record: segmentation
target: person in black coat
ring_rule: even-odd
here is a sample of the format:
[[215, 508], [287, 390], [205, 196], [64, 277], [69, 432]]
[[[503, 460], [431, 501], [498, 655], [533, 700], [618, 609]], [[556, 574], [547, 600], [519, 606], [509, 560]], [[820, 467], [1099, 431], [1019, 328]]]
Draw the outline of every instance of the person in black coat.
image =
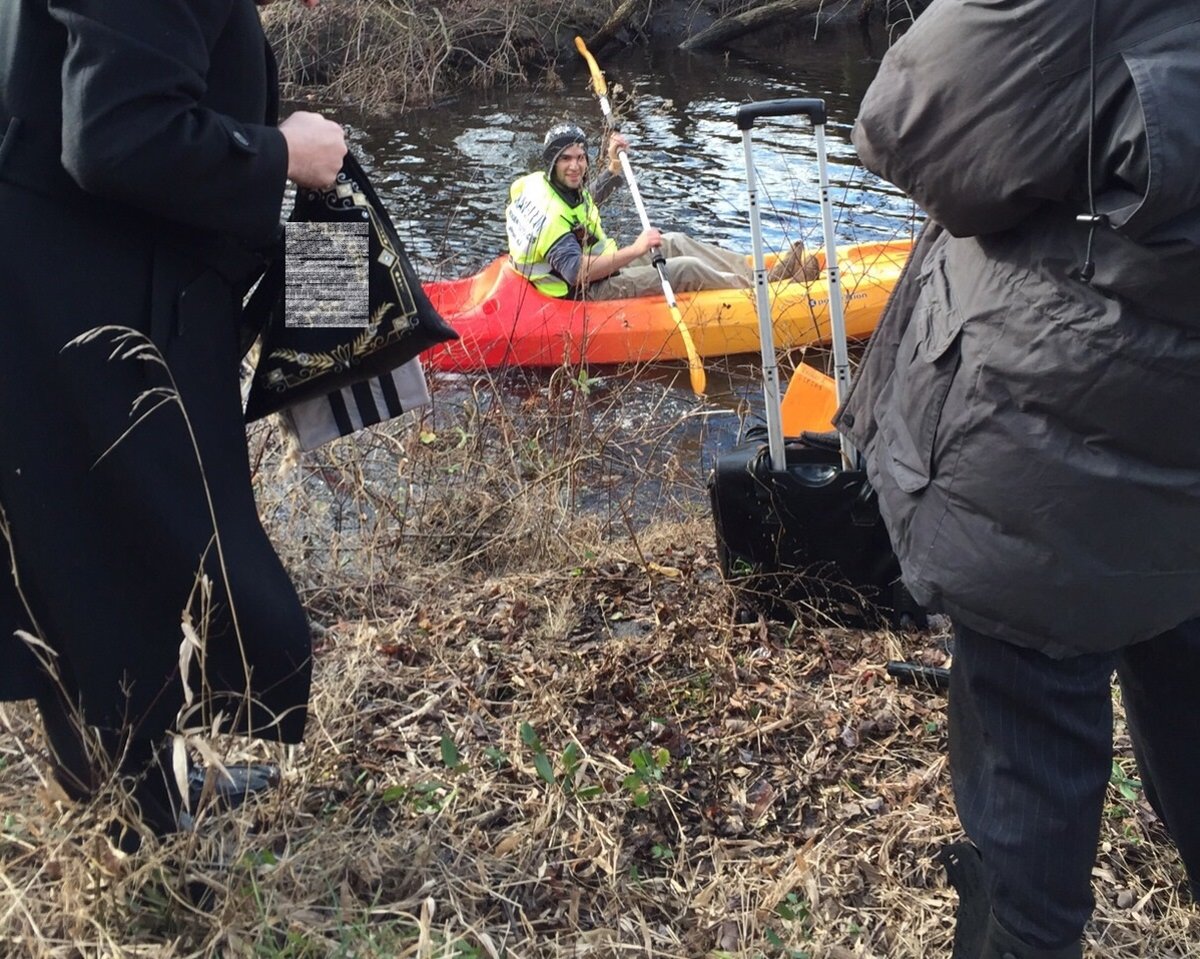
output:
[[[296, 113], [277, 126], [276, 70], [252, 0], [6, 0], [0, 7], [0, 358], [0, 551], [0, 700], [37, 699], [58, 781], [75, 798], [91, 796], [111, 771], [131, 778], [143, 822], [157, 833], [176, 828], [179, 794], [158, 760], [171, 730], [204, 726], [222, 713], [224, 729], [295, 742], [303, 735], [310, 678], [310, 632], [296, 593], [262, 529], [252, 493], [238, 381], [240, 305], [278, 234], [286, 179], [314, 188], [333, 182], [346, 150], [341, 126], [313, 113]], [[186, 633], [195, 636], [185, 677], [180, 666]]]

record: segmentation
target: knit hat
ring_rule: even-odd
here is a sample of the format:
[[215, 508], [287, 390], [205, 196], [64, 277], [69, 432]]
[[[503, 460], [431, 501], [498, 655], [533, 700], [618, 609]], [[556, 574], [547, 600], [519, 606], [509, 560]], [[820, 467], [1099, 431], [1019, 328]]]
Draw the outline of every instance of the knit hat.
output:
[[574, 145], [580, 145], [587, 153], [587, 138], [585, 133], [579, 126], [569, 123], [562, 123], [551, 128], [544, 137], [543, 158], [546, 165], [546, 176], [552, 178], [555, 165], [562, 152], [568, 147]]

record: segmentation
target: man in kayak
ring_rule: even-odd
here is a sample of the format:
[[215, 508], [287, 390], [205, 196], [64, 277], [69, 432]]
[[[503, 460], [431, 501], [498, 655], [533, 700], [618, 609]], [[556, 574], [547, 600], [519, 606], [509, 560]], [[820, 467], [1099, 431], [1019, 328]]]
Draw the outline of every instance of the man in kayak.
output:
[[[551, 128], [545, 136], [543, 150], [544, 169], [523, 176], [512, 184], [506, 218], [510, 257], [514, 265], [545, 295], [561, 298], [618, 299], [659, 293], [662, 288], [659, 274], [651, 261], [657, 248], [665, 255], [673, 289], [677, 292], [751, 287], [754, 274], [744, 255], [692, 239], [681, 233], [663, 233], [653, 228], [644, 229], [630, 245], [621, 247], [604, 232], [598, 206], [622, 181], [619, 153], [628, 146], [623, 134], [612, 133], [607, 146], [608, 163], [589, 191], [586, 183], [589, 166], [586, 134], [579, 126], [567, 122]], [[805, 256], [799, 241], [772, 271], [770, 280], [815, 278], [815, 263]]]
[[837, 425], [862, 450], [909, 589], [923, 606], [948, 613], [956, 630], [950, 693], [950, 765], [958, 815], [971, 841], [947, 850], [946, 866], [960, 893], [954, 959], [1076, 959], [1094, 903], [1091, 877], [1113, 757], [1112, 674], [1116, 672], [1145, 794], [1180, 851], [1195, 897], [1200, 891], [1200, 764], [1194, 759], [1200, 732], [1200, 321], [1196, 284], [1200, 271], [1200, 125], [1200, 28], [1195, 5], [1159, 0], [1126, 5], [1082, 0], [932, 4], [887, 54], [863, 101], [853, 139], [864, 166], [909, 192], [929, 219], [881, 321]]

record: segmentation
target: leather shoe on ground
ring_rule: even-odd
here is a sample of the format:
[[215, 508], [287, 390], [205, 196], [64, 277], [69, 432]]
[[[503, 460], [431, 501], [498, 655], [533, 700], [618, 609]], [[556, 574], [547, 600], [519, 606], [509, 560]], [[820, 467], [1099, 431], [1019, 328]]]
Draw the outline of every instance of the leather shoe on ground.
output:
[[979, 959], [1083, 959], [1082, 942], [1078, 941], [1055, 949], [1041, 949], [1027, 945], [1002, 926], [993, 914], [989, 918], [986, 934]]
[[188, 779], [191, 810], [196, 810], [202, 805], [215, 804], [219, 809], [230, 810], [239, 808], [251, 797], [262, 793], [279, 785], [281, 777], [279, 767], [273, 764], [230, 764], [220, 768], [192, 767]]
[[935, 860], [945, 868], [950, 885], [957, 891], [959, 902], [957, 907], [952, 959], [981, 959], [983, 947], [991, 910], [980, 853], [971, 842], [959, 842], [946, 845], [935, 855]]

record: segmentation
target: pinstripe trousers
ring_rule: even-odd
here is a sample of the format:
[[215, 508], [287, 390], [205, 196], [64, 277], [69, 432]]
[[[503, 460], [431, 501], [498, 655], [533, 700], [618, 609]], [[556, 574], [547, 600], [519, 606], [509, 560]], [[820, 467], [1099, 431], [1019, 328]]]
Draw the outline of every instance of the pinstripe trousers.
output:
[[1057, 660], [956, 625], [949, 709], [951, 772], [958, 815], [968, 835], [981, 852], [993, 912], [1002, 925], [1032, 947], [1051, 950], [1078, 941], [1094, 907], [1091, 884], [1106, 789], [1112, 769], [1112, 676], [1117, 673], [1134, 749], [1147, 797], [1163, 820], [1184, 859], [1195, 897], [1200, 891], [1200, 624], [1197, 618], [1153, 639], [1113, 652]]

